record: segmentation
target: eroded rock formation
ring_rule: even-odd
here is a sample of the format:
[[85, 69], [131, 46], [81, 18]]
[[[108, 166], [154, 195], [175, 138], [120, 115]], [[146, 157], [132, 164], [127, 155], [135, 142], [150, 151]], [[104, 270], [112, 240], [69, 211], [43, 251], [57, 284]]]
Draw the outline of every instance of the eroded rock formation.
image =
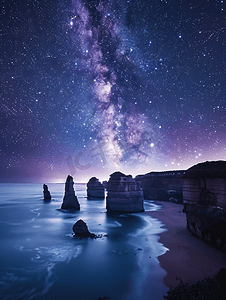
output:
[[72, 229], [74, 233], [75, 236], [80, 237], [95, 237], [95, 234], [89, 232], [87, 225], [81, 218], [80, 220], [79, 220], [74, 224]]
[[226, 230], [225, 232], [226, 224], [226, 161], [214, 161], [212, 162], [207, 162], [198, 164], [188, 169], [183, 177], [183, 192], [184, 210], [186, 214], [187, 222], [187, 228], [195, 235], [207, 242], [213, 245], [224, 252], [226, 252]]
[[151, 200], [171, 201], [177, 203], [182, 203], [182, 188], [183, 184], [182, 177], [185, 171], [182, 170], [178, 171], [156, 172], [151, 172], [144, 175], [140, 175], [136, 176], [135, 180], [140, 182], [144, 195], [144, 199]]
[[69, 175], [68, 176], [65, 185], [65, 194], [63, 199], [63, 203], [62, 204], [61, 209], [68, 209], [79, 210], [80, 208], [80, 206], [77, 198], [75, 194], [74, 187], [73, 177]]
[[92, 199], [101, 198], [103, 199], [105, 196], [105, 191], [104, 187], [96, 177], [92, 177], [87, 184], [87, 195], [88, 199]]
[[107, 190], [106, 207], [108, 212], [113, 213], [118, 213], [122, 212], [127, 213], [144, 212], [143, 202], [144, 198], [143, 197], [143, 192], [141, 188], [139, 183], [133, 179], [131, 175], [126, 175], [120, 172], [116, 172], [111, 174], [109, 180], [107, 184]]
[[44, 200], [48, 200], [46, 201], [51, 200], [51, 195], [48, 189], [48, 186], [45, 184], [43, 184], [43, 190]]

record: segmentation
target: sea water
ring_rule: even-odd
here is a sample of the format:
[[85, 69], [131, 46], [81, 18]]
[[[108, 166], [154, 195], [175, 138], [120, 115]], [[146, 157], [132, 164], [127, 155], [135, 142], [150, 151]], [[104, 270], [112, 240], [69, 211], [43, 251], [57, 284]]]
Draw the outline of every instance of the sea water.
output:
[[[167, 273], [161, 268], [157, 257], [165, 253], [167, 249], [158, 241], [158, 234], [164, 231], [161, 222], [147, 215], [146, 212], [159, 209], [159, 206], [150, 201], [144, 203], [145, 213], [123, 214], [114, 216], [106, 214], [106, 205], [105, 200], [86, 200], [86, 184], [75, 184], [75, 188], [81, 209], [76, 212], [66, 212], [60, 211], [64, 190], [64, 184], [48, 184], [53, 199], [49, 202], [43, 202], [42, 184], [0, 184], [0, 285], [0, 299], [18, 299], [81, 300], [95, 300], [103, 298], [113, 300], [161, 300], [167, 289], [162, 280]], [[72, 237], [72, 227], [78, 219], [82, 219], [87, 223], [89, 231], [103, 237], [94, 239], [89, 238], [83, 239]]]

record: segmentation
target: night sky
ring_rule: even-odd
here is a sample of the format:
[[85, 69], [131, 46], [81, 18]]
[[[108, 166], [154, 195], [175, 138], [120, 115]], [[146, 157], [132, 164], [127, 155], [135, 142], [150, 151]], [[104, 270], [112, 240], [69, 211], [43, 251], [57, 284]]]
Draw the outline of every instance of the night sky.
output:
[[110, 174], [117, 170], [134, 175], [160, 170], [185, 169], [201, 161], [226, 159], [226, 0], [111, 0], [74, 0], [70, 1], [62, 0], [1, 0], [1, 44], [0, 129], [1, 135], [0, 164], [0, 182], [64, 182], [68, 173], [73, 176], [75, 182], [86, 182], [92, 175], [106, 181]]

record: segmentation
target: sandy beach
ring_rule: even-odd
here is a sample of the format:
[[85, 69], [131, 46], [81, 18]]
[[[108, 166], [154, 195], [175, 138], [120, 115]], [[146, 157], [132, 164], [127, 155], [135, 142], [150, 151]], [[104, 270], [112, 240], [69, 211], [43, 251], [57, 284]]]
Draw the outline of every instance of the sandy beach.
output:
[[162, 267], [167, 273], [164, 279], [164, 284], [169, 287], [178, 285], [180, 281], [176, 279], [179, 278], [185, 283], [192, 283], [206, 276], [211, 276], [217, 273], [222, 267], [226, 268], [226, 254], [225, 254], [191, 234], [186, 227], [186, 216], [183, 212], [183, 205], [167, 202], [159, 201], [155, 201], [156, 204], [160, 204], [161, 208], [159, 211], [147, 212], [151, 217], [156, 218], [163, 223], [163, 227], [168, 230], [162, 233], [161, 232], [159, 241], [167, 248], [170, 250], [163, 255], [158, 257], [159, 260]]

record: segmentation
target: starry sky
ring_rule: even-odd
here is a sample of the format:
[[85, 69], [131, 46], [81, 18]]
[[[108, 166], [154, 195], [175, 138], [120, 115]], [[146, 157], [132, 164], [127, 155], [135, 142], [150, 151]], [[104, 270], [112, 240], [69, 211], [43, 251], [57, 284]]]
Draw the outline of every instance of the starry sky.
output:
[[226, 0], [54, 0], [1, 0], [1, 29], [0, 126], [1, 139], [0, 150], [0, 182], [64, 182], [68, 174], [73, 176], [75, 182], [86, 182], [92, 175], [106, 181], [112, 172], [118, 170], [133, 175], [142, 174], [152, 171], [162, 171], [176, 169], [186, 169], [197, 163], [208, 160], [226, 159]]

